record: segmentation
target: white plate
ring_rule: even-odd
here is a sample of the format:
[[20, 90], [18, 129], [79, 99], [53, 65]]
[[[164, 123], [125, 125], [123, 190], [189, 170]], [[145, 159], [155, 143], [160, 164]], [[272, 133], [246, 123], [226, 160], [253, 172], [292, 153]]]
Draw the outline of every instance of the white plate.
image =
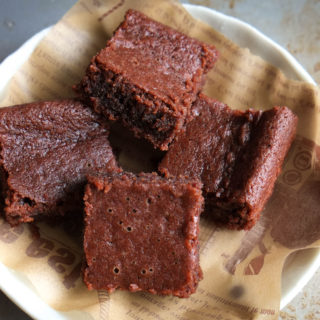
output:
[[[226, 36], [242, 47], [248, 47], [252, 53], [256, 54], [283, 70], [286, 75], [290, 78], [309, 82], [315, 84], [313, 79], [293, 57], [285, 50], [253, 27], [235, 18], [227, 16], [205, 7], [190, 5], [184, 5], [187, 10], [196, 18], [205, 22], [221, 32]], [[0, 263], [0, 289], [21, 308], [33, 318], [46, 320], [53, 319], [57, 320], [80, 319], [79, 314], [59, 312], [54, 310], [40, 299], [21, 276]], [[309, 249], [300, 251], [290, 256], [284, 268], [282, 278], [282, 289], [281, 308], [291, 301], [302, 288], [311, 278], [320, 266], [320, 249]], [[38, 33], [29, 40], [19, 49], [4, 60], [0, 66], [0, 98], [5, 91], [6, 85], [12, 76], [27, 59], [41, 39], [45, 36], [49, 28]]]

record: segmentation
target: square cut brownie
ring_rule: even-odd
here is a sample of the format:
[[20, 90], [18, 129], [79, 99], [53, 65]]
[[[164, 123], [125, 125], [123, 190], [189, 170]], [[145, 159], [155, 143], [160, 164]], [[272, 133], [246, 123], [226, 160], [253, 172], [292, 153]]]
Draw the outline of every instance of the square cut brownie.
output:
[[13, 225], [23, 222], [33, 221], [37, 217], [52, 217], [83, 210], [83, 189], [86, 182], [86, 175], [93, 170], [119, 170], [108, 141], [108, 126], [102, 118], [77, 100], [60, 100], [62, 101], [40, 102], [2, 108], [0, 110], [0, 136], [1, 156], [0, 160], [1, 192], [1, 204], [8, 222]]
[[284, 158], [294, 138], [297, 124], [297, 118], [287, 107], [275, 107], [265, 112], [250, 110], [244, 112], [230, 109], [227, 105], [209, 98], [201, 94], [193, 107], [200, 114], [188, 124], [185, 131], [178, 135], [163, 159], [159, 166], [159, 171], [168, 176], [177, 176], [181, 175], [192, 178], [201, 178], [205, 199], [205, 208], [216, 221], [233, 229], [249, 229], [254, 225], [272, 192], [276, 180], [280, 172]]
[[203, 198], [201, 194], [201, 183], [180, 178], [166, 179], [153, 173], [136, 175], [129, 173], [122, 173], [110, 175], [96, 175], [88, 177], [88, 183], [85, 193], [85, 223], [84, 246], [86, 261], [86, 266], [84, 270], [84, 280], [89, 289], [104, 289], [111, 292], [118, 288], [133, 291], [147, 291], [153, 294], [172, 295], [180, 297], [187, 297], [195, 291], [202, 274], [199, 264], [198, 238], [199, 228], [199, 216], [202, 210]]
[[120, 25], [107, 45], [92, 59], [85, 76], [77, 88], [83, 98], [91, 104], [96, 112], [104, 114], [108, 118], [114, 120], [120, 119], [124, 125], [132, 129], [136, 136], [145, 138], [152, 142], [155, 147], [166, 151], [169, 144], [177, 133], [191, 117], [191, 105], [203, 84], [204, 76], [213, 65], [217, 58], [217, 52], [215, 48], [185, 35], [151, 19], [137, 11], [129, 10], [126, 14], [124, 22]]

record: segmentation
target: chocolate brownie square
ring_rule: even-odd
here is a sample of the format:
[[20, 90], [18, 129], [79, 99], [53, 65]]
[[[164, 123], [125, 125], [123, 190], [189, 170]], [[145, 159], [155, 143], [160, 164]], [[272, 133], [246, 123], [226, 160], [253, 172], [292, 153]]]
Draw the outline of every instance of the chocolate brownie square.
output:
[[89, 177], [85, 193], [85, 223], [84, 246], [86, 261], [86, 266], [84, 270], [84, 280], [89, 289], [104, 289], [111, 292], [118, 288], [131, 291], [147, 291], [153, 294], [172, 295], [180, 297], [187, 297], [195, 291], [202, 274], [199, 264], [198, 237], [199, 229], [199, 216], [202, 210], [203, 198], [201, 194], [201, 184], [197, 181], [192, 181], [180, 178], [166, 179], [152, 173], [136, 175], [129, 173], [110, 175], [95, 175]]
[[40, 102], [2, 108], [0, 110], [0, 139], [1, 153], [0, 164], [1, 190], [1, 206], [4, 210], [7, 221], [13, 226], [19, 223], [33, 221], [36, 217], [43, 218], [51, 218], [69, 213], [81, 213], [83, 209], [83, 189], [86, 182], [86, 174], [92, 170], [119, 170], [108, 141], [108, 126], [102, 118], [77, 100], [60, 100], [62, 101]]
[[204, 96], [200, 95], [194, 106], [200, 115], [188, 124], [185, 131], [178, 135], [160, 164], [159, 169], [165, 176], [178, 175], [201, 179], [206, 201], [205, 208], [216, 221], [232, 229], [250, 229], [256, 222], [267, 200], [271, 194], [286, 154], [294, 138], [297, 124], [297, 118], [287, 107], [275, 107], [265, 112], [250, 110], [244, 112], [230, 109], [227, 105]]
[[155, 147], [165, 151], [177, 132], [184, 126], [187, 120], [191, 118], [191, 105], [203, 84], [204, 76], [213, 65], [217, 58], [217, 52], [215, 48], [185, 35], [151, 19], [136, 10], [129, 10], [126, 14], [125, 19], [106, 46], [92, 59], [85, 76], [77, 88], [84, 99], [90, 103], [96, 112], [104, 114], [108, 118], [114, 120], [120, 119], [124, 125], [132, 129], [136, 136], [145, 138], [152, 142]]

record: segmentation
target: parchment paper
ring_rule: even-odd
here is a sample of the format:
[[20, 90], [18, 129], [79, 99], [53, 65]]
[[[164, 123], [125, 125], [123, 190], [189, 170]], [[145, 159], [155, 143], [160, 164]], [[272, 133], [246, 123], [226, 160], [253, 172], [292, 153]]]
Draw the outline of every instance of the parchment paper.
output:
[[[78, 319], [181, 319], [277, 319], [281, 294], [281, 274], [285, 258], [296, 249], [320, 247], [320, 135], [320, 97], [318, 88], [309, 84], [287, 79], [281, 71], [250, 53], [248, 49], [240, 48], [218, 32], [191, 17], [176, 0], [149, 0], [80, 0], [51, 30], [38, 46], [30, 58], [14, 76], [7, 87], [0, 105], [5, 106], [33, 101], [73, 96], [71, 86], [79, 82], [92, 56], [105, 45], [107, 40], [121, 21], [128, 8], [135, 8], [155, 19], [203, 41], [214, 44], [220, 52], [220, 58], [215, 67], [208, 75], [204, 91], [209, 95], [218, 99], [234, 108], [243, 109], [250, 107], [265, 109], [278, 105], [288, 105], [299, 117], [298, 135], [286, 159], [283, 171], [277, 182], [274, 193], [256, 226], [248, 232], [219, 229], [208, 219], [202, 217], [200, 229], [201, 254], [200, 261], [204, 276], [196, 293], [187, 299], [154, 296], [146, 293], [131, 293], [118, 291], [110, 295], [103, 291], [88, 291], [82, 282], [80, 274], [82, 252], [80, 239], [72, 237], [61, 227], [52, 227], [39, 223], [40, 237], [34, 237], [28, 225], [10, 228], [4, 221], [0, 220], [0, 261], [13, 270], [47, 303], [71, 318]], [[119, 155], [122, 163], [133, 170], [149, 169], [147, 160], [143, 160], [143, 145], [139, 145], [140, 155], [132, 155], [133, 150], [125, 146]], [[128, 139], [124, 136], [114, 138], [125, 145]]]

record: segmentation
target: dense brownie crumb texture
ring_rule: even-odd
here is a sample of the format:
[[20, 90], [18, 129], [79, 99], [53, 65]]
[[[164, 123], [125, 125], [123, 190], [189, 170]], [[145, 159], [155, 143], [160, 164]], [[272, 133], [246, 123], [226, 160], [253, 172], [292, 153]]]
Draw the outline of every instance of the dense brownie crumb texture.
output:
[[203, 201], [200, 182], [179, 178], [165, 179], [153, 173], [136, 175], [129, 173], [121, 173], [110, 175], [98, 175], [90, 176], [85, 195], [85, 224], [84, 247], [86, 259], [86, 267], [84, 271], [84, 280], [89, 289], [105, 289], [111, 292], [117, 288], [133, 291], [147, 291], [154, 294], [172, 294], [179, 297], [187, 297], [195, 291], [202, 274], [199, 264], [199, 247], [198, 243], [199, 225], [199, 216], [202, 209]]
[[265, 204], [272, 192], [276, 180], [281, 170], [282, 163], [295, 135], [297, 123], [297, 118], [287, 107], [275, 107], [265, 112], [252, 110], [240, 111], [230, 109], [227, 105], [201, 95], [193, 106], [198, 115], [176, 139], [160, 164], [159, 169], [165, 176], [178, 175], [201, 179], [204, 185], [204, 190], [206, 201], [206, 211], [219, 223], [232, 229], [250, 229], [256, 222]]
[[[202, 276], [199, 260], [199, 218], [203, 209], [219, 224], [232, 229], [250, 229], [256, 222], [271, 194], [286, 154], [294, 137], [297, 123], [297, 117], [286, 107], [275, 107], [267, 111], [237, 111], [200, 93], [206, 74], [216, 61], [218, 54], [214, 47], [193, 39], [157, 22], [134, 10], [128, 10], [124, 20], [105, 47], [92, 60], [83, 79], [76, 88], [83, 102], [73, 99], [32, 103], [0, 109], [0, 172], [1, 178], [0, 205], [8, 222], [12, 225], [35, 220], [69, 216], [85, 218], [84, 243], [85, 262], [83, 269], [84, 281], [89, 289], [144, 291], [157, 294], [187, 297], [195, 291]], [[137, 172], [148, 172], [158, 170], [162, 176], [155, 173], [134, 174], [123, 170]], [[107, 120], [114, 120], [110, 137], [112, 148], [109, 142], [110, 129]]]
[[213, 46], [205, 44], [157, 22], [134, 10], [128, 10], [124, 20], [105, 47], [93, 58], [81, 83], [77, 86], [77, 90], [96, 112], [101, 113], [111, 120], [121, 120], [123, 124], [131, 129], [136, 136], [145, 138], [152, 142], [154, 147], [166, 150], [176, 134], [183, 128], [186, 122], [192, 118], [191, 106], [201, 88], [204, 80], [204, 76], [213, 65], [217, 58], [218, 53]]
[[108, 127], [105, 121], [77, 100], [60, 100], [62, 101], [41, 102], [3, 108], [0, 109], [0, 135], [1, 155], [0, 162], [1, 184], [1, 206], [8, 222], [13, 225], [23, 222], [33, 221], [37, 216], [44, 217], [62, 216], [71, 213], [81, 214], [83, 207], [83, 190], [88, 172], [103, 170], [118, 170], [117, 165], [108, 141]]

